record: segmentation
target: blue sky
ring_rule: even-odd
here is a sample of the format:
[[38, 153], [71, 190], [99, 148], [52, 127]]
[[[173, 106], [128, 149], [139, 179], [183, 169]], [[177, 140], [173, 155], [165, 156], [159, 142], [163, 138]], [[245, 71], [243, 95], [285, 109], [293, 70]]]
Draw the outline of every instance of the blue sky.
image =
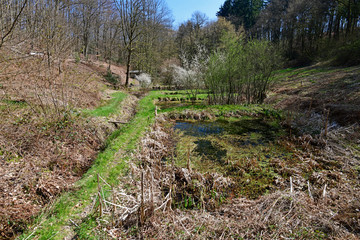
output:
[[191, 16], [195, 11], [199, 11], [206, 14], [210, 20], [216, 19], [216, 13], [219, 9], [221, 5], [226, 1], [224, 0], [166, 0], [168, 6], [172, 12], [175, 21], [174, 22], [174, 28], [176, 28], [183, 22], [191, 18]]

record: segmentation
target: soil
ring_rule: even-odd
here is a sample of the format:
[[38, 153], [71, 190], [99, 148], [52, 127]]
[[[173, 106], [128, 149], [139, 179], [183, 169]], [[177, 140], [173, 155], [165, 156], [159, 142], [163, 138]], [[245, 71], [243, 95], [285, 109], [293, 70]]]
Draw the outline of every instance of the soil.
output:
[[[103, 74], [101, 75], [106, 75], [107, 72], [109, 68], [109, 64], [98, 60], [93, 60], [95, 61], [86, 62], [82, 62], [85, 64], [93, 70], [97, 72]], [[113, 75], [118, 76], [121, 81], [121, 85], [124, 86], [126, 81], [126, 68], [123, 66], [116, 65], [110, 64], [110, 69]], [[135, 79], [130, 78], [129, 80], [129, 84], [132, 84], [138, 86], [139, 84], [139, 82]]]

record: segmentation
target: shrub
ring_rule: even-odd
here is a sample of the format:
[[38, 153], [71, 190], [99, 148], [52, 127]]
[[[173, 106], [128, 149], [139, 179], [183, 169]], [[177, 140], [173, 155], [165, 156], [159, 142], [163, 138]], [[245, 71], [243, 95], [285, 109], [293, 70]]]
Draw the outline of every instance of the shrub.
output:
[[139, 82], [142, 88], [148, 88], [152, 82], [151, 77], [149, 74], [143, 73], [136, 77], [136, 78]]
[[81, 55], [77, 52], [74, 53], [75, 63], [79, 64], [77, 63], [80, 63], [81, 59], [80, 56]]
[[358, 40], [353, 41], [349, 44], [343, 46], [338, 49], [333, 53], [335, 57], [333, 61], [333, 65], [340, 66], [352, 66], [360, 64], [360, 40], [356, 39]]
[[270, 84], [273, 80], [273, 72], [280, 61], [280, 55], [273, 45], [267, 41], [251, 40], [246, 42], [235, 36], [231, 35], [224, 36], [222, 49], [220, 49], [211, 56], [209, 62], [206, 74], [205, 82], [209, 92], [209, 97], [210, 103], [217, 104], [236, 104], [245, 101], [248, 103], [262, 103], [266, 97], [266, 93]]
[[175, 65], [172, 66], [173, 70], [173, 80], [175, 85], [179, 87], [179, 86], [186, 89], [190, 99], [196, 99], [201, 89], [205, 87], [204, 80], [208, 59], [208, 55], [204, 47], [199, 45], [197, 48], [197, 53], [190, 57], [183, 53], [180, 57], [182, 63], [182, 67]]
[[118, 77], [115, 76], [117, 75], [111, 74], [113, 73], [109, 70], [108, 70], [105, 76], [104, 76], [107, 81], [112, 84], [115, 89], [117, 88], [119, 81]]

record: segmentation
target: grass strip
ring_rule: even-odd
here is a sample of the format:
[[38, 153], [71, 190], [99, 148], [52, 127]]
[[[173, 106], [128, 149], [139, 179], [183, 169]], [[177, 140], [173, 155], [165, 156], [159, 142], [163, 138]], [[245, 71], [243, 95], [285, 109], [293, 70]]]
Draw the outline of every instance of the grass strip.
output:
[[[75, 184], [75, 191], [67, 192], [61, 195], [51, 207], [37, 218], [35, 222], [28, 232], [24, 233], [19, 239], [64, 239], [67, 235], [66, 226], [72, 226], [71, 222], [77, 222], [82, 219], [81, 215], [92, 203], [92, 197], [97, 193], [97, 176], [98, 172], [110, 185], [116, 186], [121, 181], [119, 177], [125, 174], [129, 170], [126, 161], [130, 156], [130, 152], [136, 149], [137, 143], [146, 131], [147, 128], [153, 124], [155, 107], [152, 100], [157, 97], [158, 93], [152, 92], [140, 101], [139, 100], [138, 112], [130, 123], [113, 133], [115, 137], [105, 150], [99, 154], [93, 165], [88, 172], [84, 175], [82, 179]], [[91, 235], [86, 237], [91, 240]], [[120, 150], [121, 155], [117, 154]]]
[[120, 103], [128, 96], [128, 94], [121, 92], [116, 92], [111, 95], [112, 97], [106, 104], [97, 108], [93, 110], [86, 110], [85, 113], [87, 113], [93, 116], [102, 117], [107, 117], [115, 113], [119, 110]]

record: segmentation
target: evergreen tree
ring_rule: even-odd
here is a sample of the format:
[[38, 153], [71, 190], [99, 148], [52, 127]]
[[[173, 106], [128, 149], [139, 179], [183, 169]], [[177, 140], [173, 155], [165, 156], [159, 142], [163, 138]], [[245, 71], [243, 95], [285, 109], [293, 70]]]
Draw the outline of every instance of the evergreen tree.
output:
[[264, 0], [226, 0], [217, 13], [217, 16], [225, 17], [226, 19], [230, 21], [238, 28], [242, 25], [246, 30], [250, 30], [254, 25], [258, 16], [264, 5]]

